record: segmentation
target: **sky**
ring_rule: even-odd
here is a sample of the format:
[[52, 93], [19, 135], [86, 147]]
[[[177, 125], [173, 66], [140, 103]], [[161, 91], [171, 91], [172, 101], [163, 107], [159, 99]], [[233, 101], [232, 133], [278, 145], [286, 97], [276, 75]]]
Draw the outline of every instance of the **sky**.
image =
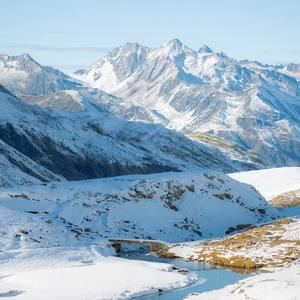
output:
[[68, 72], [90, 65], [112, 49], [127, 42], [138, 42], [146, 46], [157, 47], [170, 39], [177, 38], [187, 45], [195, 50], [206, 44], [217, 51], [223, 51], [228, 55], [237, 59], [250, 59], [272, 64], [294, 62], [300, 62], [300, 27], [299, 23], [300, 9], [300, 0], [144, 0], [0, 0], [0, 53], [12, 55], [28, 53], [41, 64], [51, 65]]

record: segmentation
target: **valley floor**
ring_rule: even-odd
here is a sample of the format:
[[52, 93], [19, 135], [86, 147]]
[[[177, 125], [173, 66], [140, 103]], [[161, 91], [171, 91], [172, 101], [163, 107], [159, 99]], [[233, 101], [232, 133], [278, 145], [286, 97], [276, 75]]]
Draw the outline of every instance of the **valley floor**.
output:
[[[113, 256], [113, 249], [107, 245], [107, 237], [99, 237], [99, 232], [103, 232], [103, 228], [111, 228], [124, 207], [131, 205], [117, 225], [119, 229], [111, 233], [118, 233], [125, 229], [127, 234], [132, 230], [136, 234], [136, 226], [128, 225], [135, 218], [140, 217], [139, 225], [144, 224], [142, 212], [149, 204], [156, 205], [152, 213], [163, 212], [162, 216], [171, 216], [182, 217], [183, 204], [193, 199], [184, 212], [190, 212], [200, 197], [207, 200], [203, 204], [215, 202], [210, 213], [215, 212], [216, 205], [226, 205], [233, 208], [243, 201], [232, 202], [231, 194], [247, 192], [246, 196], [253, 201], [254, 195], [258, 204], [262, 201], [247, 185], [237, 186], [227, 178], [220, 178], [218, 174], [209, 174], [205, 173], [182, 180], [184, 174], [172, 174], [174, 182], [159, 187], [154, 179], [164, 180], [167, 175], [149, 176], [144, 180], [140, 177], [128, 177], [116, 178], [110, 183], [109, 179], [79, 183], [76, 187], [70, 183], [33, 187], [27, 191], [25, 187], [0, 193], [0, 212], [2, 216], [0, 235], [0, 299], [41, 300], [125, 299], [180, 288], [191, 284], [199, 279], [193, 272], [182, 272], [169, 264], [130, 260]], [[300, 299], [300, 217], [284, 219], [250, 229], [241, 233], [233, 233], [241, 227], [232, 228], [233, 234], [225, 238], [177, 244], [169, 250], [172, 255], [233, 267], [264, 268], [272, 273], [264, 273], [247, 278], [222, 289], [197, 295], [190, 295], [188, 299], [230, 299], [234, 300], [247, 299], [263, 300], [261, 299]], [[167, 224], [166, 229], [171, 228], [178, 236], [186, 234], [185, 230], [190, 230], [191, 225], [180, 227]], [[300, 188], [297, 182], [292, 184], [290, 179], [288, 188], [277, 190], [278, 194], [289, 192], [290, 188], [296, 189]], [[170, 190], [179, 199], [174, 203], [164, 202], [164, 195], [170, 196]], [[271, 206], [259, 207], [258, 216], [265, 210], [269, 210], [271, 215], [278, 212]], [[263, 196], [267, 188], [262, 185], [258, 187], [254, 185]], [[243, 216], [248, 217], [252, 212], [251, 207]], [[201, 194], [203, 186], [207, 191], [205, 197]], [[221, 186], [229, 189], [220, 194]], [[111, 189], [118, 195], [109, 195]], [[271, 222], [272, 218], [266, 218], [264, 222]], [[96, 221], [100, 219], [104, 222], [99, 225]], [[205, 225], [209, 231], [209, 219]], [[149, 226], [154, 222], [146, 219]], [[120, 196], [123, 202], [116, 202]], [[141, 205], [141, 209], [136, 209], [136, 205]], [[213, 217], [204, 210], [206, 216]], [[226, 230], [231, 229], [226, 222]], [[277, 177], [281, 176], [277, 169]], [[100, 216], [93, 215], [96, 211]], [[243, 207], [237, 207], [242, 212]], [[77, 214], [70, 214], [71, 210]], [[277, 196], [273, 194], [267, 197]]]

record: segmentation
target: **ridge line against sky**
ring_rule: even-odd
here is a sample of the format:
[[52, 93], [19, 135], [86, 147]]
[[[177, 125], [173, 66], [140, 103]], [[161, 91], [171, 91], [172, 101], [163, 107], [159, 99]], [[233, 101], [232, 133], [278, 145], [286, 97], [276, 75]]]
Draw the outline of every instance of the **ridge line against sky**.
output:
[[5, 29], [0, 32], [0, 53], [12, 55], [28, 53], [35, 59], [43, 64], [59, 67], [67, 72], [72, 71], [77, 68], [89, 65], [97, 60], [111, 49], [129, 41], [134, 41], [146, 46], [156, 47], [173, 38], [179, 38], [185, 45], [197, 50], [202, 44], [206, 44], [215, 50], [225, 52], [228, 56], [238, 59], [249, 59], [274, 64], [294, 62], [300, 62], [300, 41], [297, 37], [299, 33], [299, 21], [300, 1], [296, 0], [283, 1], [279, 0], [253, 0], [249, 1], [229, 0], [211, 0], [210, 2], [201, 0], [166, 0], [162, 1], [114, 0], [107, 1], [97, 0], [1, 0], [0, 26]]

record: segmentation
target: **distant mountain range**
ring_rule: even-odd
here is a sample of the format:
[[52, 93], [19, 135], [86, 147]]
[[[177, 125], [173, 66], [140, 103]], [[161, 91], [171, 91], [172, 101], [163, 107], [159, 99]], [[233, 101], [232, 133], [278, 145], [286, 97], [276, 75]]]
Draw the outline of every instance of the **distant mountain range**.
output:
[[[299, 81], [300, 65], [292, 64], [285, 66], [273, 66], [245, 60], [240, 61], [230, 58], [223, 53], [215, 52], [205, 45], [197, 51], [191, 49], [175, 39], [170, 41], [155, 49], [150, 48], [134, 43], [129, 43], [117, 48], [86, 70], [78, 70], [72, 76], [95, 88], [99, 88], [113, 94], [122, 99], [118, 108], [115, 104], [111, 109], [116, 115], [132, 120], [142, 120], [148, 122], [159, 122], [168, 127], [184, 133], [191, 138], [209, 143], [218, 147], [233, 157], [250, 161], [269, 167], [273, 166], [294, 165], [300, 165], [300, 86]], [[132, 110], [124, 115], [121, 108], [125, 102], [134, 106], [142, 106], [148, 113]]]
[[[2, 184], [7, 184], [10, 178], [21, 182], [25, 181], [61, 179], [81, 179], [135, 173], [144, 173], [205, 167], [225, 171], [289, 165], [300, 165], [300, 85], [296, 78], [299, 70], [298, 65], [272, 66], [249, 61], [237, 61], [228, 57], [223, 53], [216, 53], [206, 45], [195, 51], [185, 46], [179, 40], [171, 40], [155, 50], [135, 43], [129, 43], [116, 49], [86, 70], [80, 70], [69, 76], [53, 68], [41, 65], [28, 55], [12, 56], [0, 55], [0, 82], [3, 86], [0, 92], [1, 106], [0, 127], [1, 168], [8, 174]], [[145, 124], [137, 121], [161, 124], [157, 125]]]

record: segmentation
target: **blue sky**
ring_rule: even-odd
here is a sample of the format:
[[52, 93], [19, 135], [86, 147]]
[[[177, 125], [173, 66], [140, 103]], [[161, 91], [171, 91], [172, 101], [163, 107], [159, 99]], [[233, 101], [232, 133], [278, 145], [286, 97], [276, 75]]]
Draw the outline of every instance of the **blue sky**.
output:
[[135, 41], [148, 46], [155, 47], [172, 38], [178, 38], [184, 43], [192, 48], [197, 49], [204, 43], [237, 59], [248, 58], [270, 63], [300, 62], [300, 27], [299, 23], [300, 15], [300, 0], [294, 0], [181, 0], [81, 0], [0, 0], [1, 5], [0, 18], [0, 53], [7, 54], [17, 54], [27, 52], [43, 64], [53, 65], [67, 71], [90, 64], [106, 53], [109, 49], [129, 41]]

